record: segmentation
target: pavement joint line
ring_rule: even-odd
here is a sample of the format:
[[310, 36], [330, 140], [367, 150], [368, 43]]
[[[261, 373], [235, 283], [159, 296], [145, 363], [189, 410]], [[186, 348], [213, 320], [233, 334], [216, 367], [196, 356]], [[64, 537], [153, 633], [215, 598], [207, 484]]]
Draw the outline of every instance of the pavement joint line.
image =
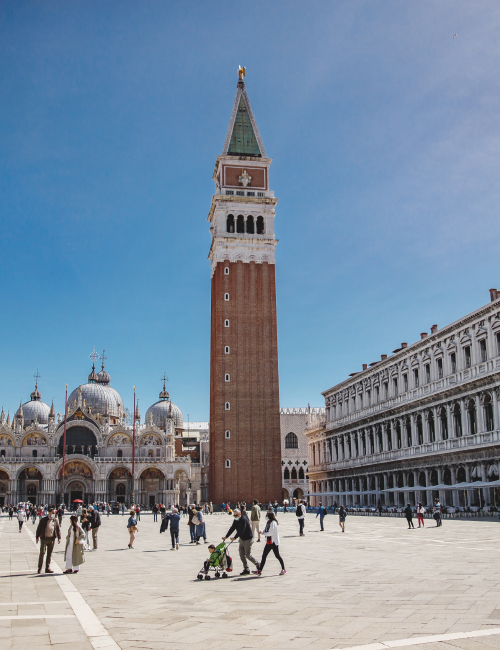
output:
[[21, 602], [14, 602], [6, 603], [8, 602], [0, 603], [0, 607], [11, 606], [19, 606], [34, 605], [57, 604], [66, 604], [68, 600], [59, 600], [55, 601], [43, 601]]
[[416, 645], [422, 645], [432, 643], [445, 642], [453, 640], [458, 640], [485, 636], [500, 635], [500, 628], [487, 629], [468, 632], [461, 632], [427, 636], [423, 637], [414, 637], [406, 639], [395, 640], [355, 646], [341, 649], [343, 650], [385, 650], [388, 648], [395, 648]]
[[71, 618], [75, 618], [75, 614], [56, 615], [58, 614], [47, 614], [43, 615], [22, 615], [0, 616], [0, 620], [18, 620], [29, 619], [27, 620], [36, 619], [52, 619]]
[[[90, 642], [95, 649], [120, 650], [120, 646], [117, 644], [78, 590], [75, 584], [65, 575], [56, 575], [55, 579], [74, 612], [74, 613]], [[37, 549], [35, 536], [29, 529], [25, 529]], [[61, 568], [53, 561], [52, 563], [58, 571], [62, 574]]]

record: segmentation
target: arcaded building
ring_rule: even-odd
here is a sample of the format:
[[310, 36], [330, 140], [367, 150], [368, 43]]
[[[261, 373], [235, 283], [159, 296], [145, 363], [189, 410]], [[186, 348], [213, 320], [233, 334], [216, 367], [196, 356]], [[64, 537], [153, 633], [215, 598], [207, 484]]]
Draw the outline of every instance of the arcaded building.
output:
[[[98, 374], [93, 367], [86, 383], [79, 386], [69, 395], [66, 428], [65, 464], [63, 481], [64, 416], [56, 415], [54, 409], [43, 402], [37, 384], [28, 401], [20, 406], [12, 420], [2, 411], [0, 417], [0, 505], [29, 501], [38, 504], [55, 504], [63, 501], [68, 504], [79, 498], [86, 503], [115, 501], [130, 504], [132, 500], [147, 505], [154, 503], [189, 503], [201, 499], [201, 464], [192, 461], [189, 453], [175, 454], [176, 439], [181, 437], [184, 428], [182, 412], [170, 399], [164, 385], [157, 402], [148, 409], [142, 424], [138, 407], [133, 416], [128, 417], [121, 396], [110, 384], [111, 380], [103, 366]], [[135, 423], [135, 467], [132, 466], [134, 419]]]
[[281, 476], [280, 429], [275, 270], [275, 247], [274, 218], [277, 201], [269, 183], [269, 171], [271, 160], [267, 155], [254, 118], [241, 74], [222, 154], [217, 157], [213, 176], [215, 191], [208, 217], [212, 242], [209, 254], [212, 277], [211, 312], [210, 431], [209, 495], [213, 503], [247, 501], [256, 498], [264, 502], [282, 499]]
[[375, 504], [400, 505], [417, 502], [430, 503], [437, 497], [444, 504], [459, 506], [499, 503], [500, 440], [498, 407], [500, 383], [500, 293], [490, 289], [490, 303], [443, 328], [433, 325], [428, 333], [422, 333], [419, 341], [410, 345], [403, 343], [389, 355], [382, 355], [380, 360], [363, 366], [362, 370], [324, 392], [326, 416], [308, 423], [310, 490], [313, 502], [355, 504]]
[[280, 413], [281, 446], [282, 484], [282, 500], [290, 503], [295, 499], [307, 499], [309, 491], [309, 484], [307, 476], [309, 463], [308, 458], [308, 442], [305, 429], [313, 416], [324, 416], [325, 408], [313, 408], [309, 407], [281, 408]]

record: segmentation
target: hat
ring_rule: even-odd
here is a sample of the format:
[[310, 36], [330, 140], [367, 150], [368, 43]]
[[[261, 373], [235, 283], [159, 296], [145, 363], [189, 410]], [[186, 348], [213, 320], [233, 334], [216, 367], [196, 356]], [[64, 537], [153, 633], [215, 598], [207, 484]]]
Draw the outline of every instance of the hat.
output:
[[88, 510], [91, 511], [93, 511], [94, 510], [93, 506], [89, 506]]

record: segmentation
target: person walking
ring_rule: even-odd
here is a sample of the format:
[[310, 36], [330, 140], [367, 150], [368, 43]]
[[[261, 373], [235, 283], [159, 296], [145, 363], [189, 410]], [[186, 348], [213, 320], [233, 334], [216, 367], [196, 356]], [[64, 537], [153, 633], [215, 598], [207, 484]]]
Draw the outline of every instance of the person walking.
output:
[[136, 517], [137, 521], [140, 521], [140, 514], [141, 510], [138, 504], [135, 509]]
[[62, 519], [64, 515], [64, 508], [61, 506], [60, 505], [57, 511], [57, 515], [59, 526], [63, 525], [62, 524]]
[[135, 539], [135, 534], [138, 530], [135, 509], [132, 509], [128, 520], [127, 527], [129, 534], [129, 541], [128, 548], [133, 550], [133, 543]]
[[210, 502], [209, 507], [209, 511], [210, 515], [213, 515], [213, 504], [214, 503]]
[[424, 518], [425, 510], [421, 503], [419, 502], [417, 507], [417, 511], [418, 527], [420, 528], [421, 526], [424, 527]]
[[200, 545], [200, 538], [203, 537], [205, 543], [207, 543], [206, 529], [206, 525], [204, 519], [202, 508], [200, 507], [197, 512], [197, 516], [194, 520], [195, 522], [197, 521], [195, 529], [196, 543]]
[[254, 499], [250, 517], [251, 523], [252, 532], [255, 537], [256, 532], [258, 536], [257, 542], [261, 542], [260, 535], [260, 528], [261, 510], [257, 499]]
[[343, 505], [342, 504], [339, 508], [339, 526], [340, 526], [343, 533], [345, 532], [345, 521], [347, 513], [347, 512]]
[[180, 521], [181, 518], [178, 512], [177, 508], [173, 507], [171, 514], [166, 514], [162, 522], [160, 533], [167, 529], [170, 524], [170, 533], [172, 546], [172, 550], [179, 550], [179, 543]]
[[266, 539], [266, 543], [264, 547], [261, 561], [257, 568], [253, 573], [260, 576], [264, 568], [268, 554], [272, 551], [280, 563], [281, 567], [281, 571], [279, 575], [285, 575], [286, 573], [284, 562], [279, 552], [279, 546], [280, 542], [278, 532], [278, 522], [274, 512], [269, 511], [266, 516], [268, 520], [264, 529], [261, 533]]
[[413, 518], [413, 512], [412, 508], [410, 504], [407, 504], [406, 509], [405, 507], [404, 513], [406, 517], [409, 529], [414, 529]]
[[17, 513], [17, 518], [19, 526], [19, 533], [21, 533], [23, 525], [26, 520], [26, 513], [24, 509], [25, 508], [20, 508], [18, 512]]
[[121, 505], [121, 512], [122, 516], [124, 516], [125, 506], [123, 502]]
[[61, 536], [60, 527], [56, 518], [56, 513], [54, 509], [50, 509], [48, 516], [42, 518], [38, 524], [35, 536], [37, 545], [40, 540], [40, 548], [38, 564], [38, 574], [41, 574], [45, 554], [46, 554], [45, 569], [45, 573], [54, 573], [50, 568], [51, 559], [56, 537], [57, 537], [59, 544], [61, 541]]
[[377, 508], [378, 506], [379, 517], [383, 516], [382, 515], [383, 508], [381, 503], [379, 499], [378, 504]]
[[304, 528], [306, 508], [303, 502], [299, 500], [296, 507], [296, 515], [299, 525], [299, 536], [304, 536]]
[[13, 518], [14, 510], [12, 506], [10, 506], [9, 509], [9, 520], [12, 520]]
[[197, 512], [194, 506], [190, 506], [189, 511], [188, 525], [190, 530], [190, 544], [196, 543], [196, 526], [198, 522]]
[[320, 519], [320, 530], [324, 532], [324, 518], [327, 514], [327, 511], [325, 507], [323, 507], [321, 502], [320, 501], [316, 517], [316, 519], [319, 515]]
[[232, 542], [239, 537], [239, 552], [240, 558], [243, 564], [243, 571], [239, 575], [247, 575], [251, 573], [248, 565], [248, 559], [259, 569], [259, 564], [251, 554], [251, 550], [253, 542], [253, 535], [250, 521], [245, 517], [241, 517], [241, 511], [235, 508], [233, 511], [233, 523], [227, 533], [222, 539], [224, 540], [234, 532], [235, 533], [231, 540]]
[[92, 534], [93, 548], [92, 550], [95, 551], [98, 549], [98, 531], [101, 524], [101, 518], [99, 512], [93, 506], [89, 506], [89, 515], [88, 517]]
[[435, 499], [434, 510], [434, 514], [433, 516], [436, 521], [436, 525], [437, 527], [442, 526], [441, 513], [441, 505], [438, 499]]
[[158, 512], [158, 507], [156, 503], [152, 506], [153, 520], [155, 522], [157, 522]]
[[90, 550], [89, 532], [90, 526], [90, 522], [88, 518], [88, 514], [86, 509], [82, 509], [82, 514], [80, 520], [80, 524], [85, 534], [85, 539], [84, 550]]
[[85, 562], [83, 544], [84, 544], [85, 534], [78, 522], [78, 515], [74, 514], [70, 516], [70, 524], [66, 540], [65, 557], [66, 567], [64, 573], [78, 573], [80, 565]]
[[106, 514], [108, 518], [110, 515], [110, 511], [111, 509], [109, 503], [106, 503]]

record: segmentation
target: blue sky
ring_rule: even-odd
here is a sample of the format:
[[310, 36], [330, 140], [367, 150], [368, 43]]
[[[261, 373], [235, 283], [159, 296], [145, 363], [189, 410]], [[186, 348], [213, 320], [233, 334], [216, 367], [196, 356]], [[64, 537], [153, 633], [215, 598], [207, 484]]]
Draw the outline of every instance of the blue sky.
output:
[[238, 64], [247, 66], [246, 86], [268, 155], [274, 159], [270, 179], [279, 201], [276, 220], [279, 359], [281, 406], [322, 405], [321, 392], [405, 342], [412, 343], [435, 322], [441, 327], [488, 302], [488, 288], [500, 286], [498, 263], [499, 205], [500, 4], [481, 1], [321, 1], [187, 2], [117, 1], [28, 2], [20, 0], [0, 3], [0, 77], [1, 343], [0, 404], [12, 411], [29, 397], [37, 367], [44, 400], [63, 410], [65, 383], [71, 390], [87, 379], [92, 348], [106, 349], [112, 383], [130, 408], [135, 384], [143, 416], [161, 388], [159, 379], [166, 370], [172, 399], [192, 421], [209, 419], [210, 234], [206, 219], [213, 191], [212, 170], [223, 144], [236, 89]]

